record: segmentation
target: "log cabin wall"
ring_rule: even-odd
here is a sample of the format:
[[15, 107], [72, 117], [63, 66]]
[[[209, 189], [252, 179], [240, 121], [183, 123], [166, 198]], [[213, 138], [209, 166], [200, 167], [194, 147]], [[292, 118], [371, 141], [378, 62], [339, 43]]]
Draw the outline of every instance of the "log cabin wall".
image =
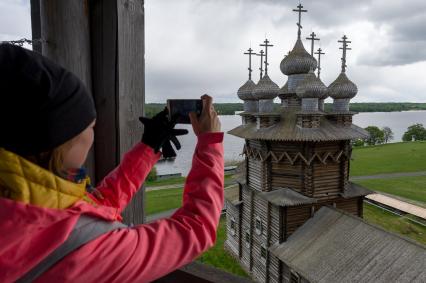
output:
[[[253, 156], [247, 159], [247, 176], [248, 176], [247, 180], [250, 187], [254, 189], [260, 191], [268, 190], [267, 162], [263, 160], [258, 156]], [[259, 153], [263, 156], [266, 156], [267, 152], [266, 143], [254, 140], [248, 140], [247, 143], [248, 148], [252, 149]]]
[[262, 257], [261, 250], [262, 246], [267, 249], [267, 238], [268, 206], [268, 202], [260, 197], [255, 192], [253, 201], [254, 205], [253, 215], [252, 222], [253, 229], [252, 238], [252, 256], [253, 266], [252, 270], [253, 274], [258, 278], [260, 282], [266, 282], [266, 256]]
[[246, 239], [246, 231], [250, 231], [251, 215], [251, 202], [252, 204], [251, 195], [251, 190], [246, 186], [242, 186], [242, 198], [243, 202], [242, 207], [242, 221], [241, 230], [242, 235], [241, 254], [241, 262], [246, 270], [250, 270], [250, 246], [247, 246]]
[[[300, 160], [293, 164], [288, 158], [283, 158], [278, 162], [271, 161], [270, 167], [271, 173], [270, 171], [271, 188], [277, 188], [288, 187], [300, 192], [301, 192], [304, 187], [303, 174], [303, 166]], [[303, 144], [299, 143], [291, 143], [275, 142], [271, 142], [270, 145], [271, 149], [277, 157], [281, 156], [286, 152], [290, 158], [294, 158], [297, 154], [303, 151]]]
[[301, 205], [303, 206], [299, 206], [289, 207], [287, 208], [286, 223], [286, 238], [290, 237], [292, 233], [305, 223], [311, 216], [311, 205]]
[[337, 197], [337, 198], [319, 201], [319, 202], [313, 205], [306, 205], [290, 207], [287, 207], [285, 224], [286, 239], [296, 230], [306, 222], [309, 218], [313, 216], [313, 213], [319, 210], [323, 206], [332, 206], [347, 212], [356, 216], [362, 215], [362, 197], [358, 197], [350, 198], [346, 199], [342, 197]]
[[[237, 259], [239, 256], [239, 231], [240, 227], [239, 214], [239, 205], [237, 206], [233, 205], [232, 203], [227, 200], [226, 201], [226, 221], [227, 219], [226, 225], [227, 237], [226, 241], [228, 246], [230, 250], [234, 255]], [[232, 221], [234, 221], [234, 229], [232, 226]]]
[[[269, 243], [268, 247], [273, 245], [279, 241], [280, 237], [280, 208], [276, 206], [269, 203], [270, 209], [269, 208], [270, 216], [270, 224], [269, 228], [270, 234]], [[279, 266], [281, 261], [276, 257], [270, 253], [267, 255], [269, 256], [268, 260], [269, 260], [268, 264], [269, 274], [269, 282], [276, 282], [276, 283], [280, 282], [280, 270]]]
[[[348, 181], [347, 168], [348, 159], [346, 158], [344, 150], [345, 142], [327, 142], [325, 143], [316, 143], [311, 145], [314, 149], [314, 154], [322, 158], [322, 161], [317, 158], [313, 164], [313, 192], [312, 196], [320, 200], [334, 198], [343, 192], [345, 185]], [[327, 159], [326, 156], [330, 156]]]

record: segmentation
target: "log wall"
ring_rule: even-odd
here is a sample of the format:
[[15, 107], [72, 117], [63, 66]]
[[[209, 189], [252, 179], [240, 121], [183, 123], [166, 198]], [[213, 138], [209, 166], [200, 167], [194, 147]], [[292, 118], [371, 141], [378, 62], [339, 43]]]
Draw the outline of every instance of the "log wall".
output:
[[[239, 206], [234, 206], [230, 201], [226, 200], [226, 232], [227, 237], [226, 241], [229, 248], [234, 254], [234, 256], [238, 258], [239, 256], [239, 231], [240, 227], [239, 222]], [[231, 219], [234, 218], [235, 220], [235, 229], [233, 234], [233, 230], [231, 226]]]

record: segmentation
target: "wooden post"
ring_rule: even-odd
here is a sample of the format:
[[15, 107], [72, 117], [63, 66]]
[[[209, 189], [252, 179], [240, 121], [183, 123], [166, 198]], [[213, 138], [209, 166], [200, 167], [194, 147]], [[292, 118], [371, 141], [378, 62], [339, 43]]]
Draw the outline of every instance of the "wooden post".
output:
[[[40, 0], [31, 0], [31, 18], [32, 36], [32, 40], [36, 40], [41, 39], [41, 29], [40, 8]], [[33, 41], [33, 50], [37, 52], [42, 53], [42, 46], [40, 41]]]
[[[91, 0], [90, 5], [90, 18], [92, 49], [93, 83], [94, 96], [98, 114], [98, 118], [96, 130], [95, 153], [97, 163], [96, 170], [96, 177], [101, 178], [118, 165], [123, 155], [141, 140], [142, 130], [138, 117], [143, 115], [144, 95], [144, 0]], [[124, 212], [123, 217], [127, 223], [140, 224], [144, 222], [144, 188], [141, 188]]]
[[[42, 54], [47, 57], [58, 63], [78, 76], [90, 91], [91, 89], [90, 43], [89, 30], [87, 1], [46, 0], [40, 0], [40, 18], [41, 36], [46, 42], [42, 42]], [[92, 179], [95, 179], [94, 168], [94, 155], [92, 149], [87, 159], [86, 166]]]
[[[98, 114], [95, 130], [95, 142], [94, 147], [89, 155], [87, 165], [90, 175], [95, 182], [100, 180], [118, 165], [124, 154], [141, 139], [142, 127], [137, 118], [143, 114], [144, 96], [144, 0], [89, 0], [78, 1], [60, 0], [31, 0], [33, 15], [37, 15], [37, 2], [40, 2], [40, 37], [47, 41], [42, 43], [42, 54], [57, 62], [77, 75], [86, 85], [88, 89], [92, 91]], [[144, 222], [144, 192], [142, 188], [123, 213], [126, 223], [140, 224]], [[37, 17], [33, 16], [33, 22], [36, 26]]]

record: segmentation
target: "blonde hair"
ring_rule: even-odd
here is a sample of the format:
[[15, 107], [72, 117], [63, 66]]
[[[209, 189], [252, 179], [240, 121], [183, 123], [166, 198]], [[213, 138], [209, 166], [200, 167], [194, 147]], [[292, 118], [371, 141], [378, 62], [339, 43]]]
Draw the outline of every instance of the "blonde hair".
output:
[[58, 176], [62, 176], [65, 168], [63, 167], [64, 162], [64, 156], [67, 151], [72, 147], [76, 138], [72, 138], [74, 139], [69, 140], [61, 145], [49, 151], [44, 152], [37, 154], [24, 157], [34, 163], [45, 169], [50, 171]]

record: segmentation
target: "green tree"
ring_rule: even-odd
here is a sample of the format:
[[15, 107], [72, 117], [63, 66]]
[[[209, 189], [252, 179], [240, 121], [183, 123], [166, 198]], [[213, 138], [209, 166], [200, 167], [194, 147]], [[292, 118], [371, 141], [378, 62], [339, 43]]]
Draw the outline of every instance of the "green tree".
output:
[[156, 167], [155, 168], [154, 166], [148, 175], [146, 179], [146, 181], [156, 181], [157, 179], [157, 171]]
[[423, 125], [424, 124], [417, 123], [419, 124], [416, 124], [409, 126], [407, 130], [404, 134], [402, 138], [403, 141], [413, 141], [411, 140], [417, 141], [422, 140], [426, 140], [426, 130]]
[[363, 139], [355, 139], [357, 140], [353, 140], [352, 143], [353, 146], [356, 147], [364, 146], [365, 142]]
[[369, 145], [373, 145], [380, 144], [384, 142], [384, 134], [382, 130], [375, 126], [368, 126], [368, 127], [364, 129], [369, 133], [369, 137], [364, 141]]
[[389, 127], [386, 126], [382, 128], [382, 130], [384, 134], [384, 142], [387, 143], [393, 139], [394, 137], [394, 135], [392, 131]]

